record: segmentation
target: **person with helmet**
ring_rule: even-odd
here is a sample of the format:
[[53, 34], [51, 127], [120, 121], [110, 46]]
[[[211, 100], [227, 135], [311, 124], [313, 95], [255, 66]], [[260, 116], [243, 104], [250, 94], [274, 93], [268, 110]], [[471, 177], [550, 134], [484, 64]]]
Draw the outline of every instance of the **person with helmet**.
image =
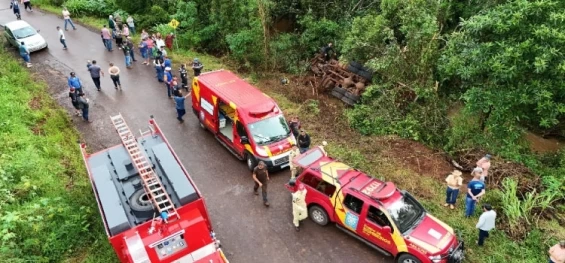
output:
[[258, 165], [254, 168], [252, 176], [255, 183], [254, 186], [253, 190], [255, 195], [258, 195], [258, 188], [261, 187], [262, 193], [263, 202], [266, 207], [269, 207], [269, 203], [267, 197], [267, 191], [268, 181], [270, 180], [268, 172], [266, 165], [263, 161], [259, 161]]
[[172, 99], [172, 93], [173, 85], [172, 87], [173, 79], [170, 66], [165, 68], [164, 80], [166, 84], [168, 98]]
[[295, 227], [296, 231], [299, 231], [300, 221], [306, 219], [308, 216], [307, 206], [305, 201], [306, 193], [307, 195], [307, 190], [304, 185], [303, 183], [302, 183], [298, 185], [297, 189], [293, 194], [292, 192], [293, 212], [293, 223]]
[[196, 58], [193, 60], [193, 64], [192, 66], [194, 73], [194, 75], [195, 77], [200, 75], [202, 68], [203, 70], [203, 64], [198, 60], [200, 59]]
[[181, 66], [179, 70], [180, 75], [182, 84], [182, 88], [184, 88], [187, 92], [188, 90], [188, 72], [186, 68], [186, 64], [181, 64]]

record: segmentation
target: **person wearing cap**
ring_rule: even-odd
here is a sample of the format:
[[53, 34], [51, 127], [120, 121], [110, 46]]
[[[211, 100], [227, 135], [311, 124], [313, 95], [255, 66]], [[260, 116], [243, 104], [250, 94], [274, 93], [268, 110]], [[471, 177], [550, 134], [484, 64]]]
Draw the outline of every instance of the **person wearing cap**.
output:
[[295, 227], [296, 231], [299, 231], [300, 221], [305, 219], [309, 216], [308, 215], [307, 207], [305, 199], [306, 198], [307, 190], [302, 182], [297, 186], [297, 190], [293, 193], [292, 192], [293, 212], [293, 223]]
[[68, 79], [68, 83], [69, 89], [71, 88], [75, 88], [78, 94], [83, 93], [81, 80], [76, 76], [75, 72], [71, 72], [70, 75], [70, 77]]
[[164, 82], [165, 80], [167, 90], [167, 94], [169, 98], [173, 98], [171, 97], [172, 87], [172, 83], [173, 79], [170, 67], [165, 67]]
[[478, 161], [477, 160], [476, 166], [482, 168], [483, 171], [480, 178], [481, 181], [484, 182], [486, 177], [488, 176], [488, 171], [491, 165], [490, 160], [491, 160], [491, 156], [490, 154], [486, 154], [485, 156]]
[[258, 188], [261, 187], [262, 193], [263, 202], [266, 207], [270, 206], [268, 200], [267, 195], [267, 191], [268, 181], [270, 180], [268, 172], [266, 165], [263, 161], [259, 161], [258, 165], [253, 169], [253, 171], [252, 175], [254, 182], [254, 186], [253, 190], [255, 195], [258, 195]]
[[168, 33], [170, 34], [166, 36], [165, 41], [166, 47], [170, 50], [174, 49], [173, 48], [173, 42], [175, 38], [174, 33], [172, 32], [170, 33]]
[[445, 180], [447, 184], [446, 197], [446, 201], [444, 205], [445, 207], [449, 206], [453, 210], [455, 205], [458, 194], [463, 181], [462, 176], [461, 178], [462, 173], [458, 170], [454, 170]]
[[477, 224], [476, 223], [476, 228], [479, 229], [479, 235], [477, 243], [478, 246], [483, 246], [485, 238], [489, 238], [489, 231], [490, 231], [495, 228], [496, 213], [492, 208], [490, 204], [485, 204], [481, 207], [483, 208], [483, 212], [480, 217]]
[[102, 77], [104, 76], [104, 72], [101, 69], [97, 64], [96, 60], [93, 60], [93, 61], [87, 64], [88, 72], [89, 70], [92, 79], [98, 91], [102, 90], [101, 89], [100, 79], [101, 75]]
[[549, 256], [549, 263], [565, 263], [565, 240], [561, 240], [559, 243], [553, 246], [548, 250]]
[[298, 146], [300, 150], [300, 153], [303, 153], [309, 150], [310, 144], [311, 143], [310, 136], [303, 130], [301, 130], [299, 135], [297, 139], [298, 141]]
[[294, 158], [300, 155], [300, 151], [297, 145], [295, 144], [293, 144], [291, 150], [289, 154], [289, 166], [291, 173], [291, 178], [295, 178], [296, 177], [297, 169], [298, 167], [293, 162]]
[[195, 58], [193, 61], [192, 66], [193, 72], [194, 70], [194, 75], [195, 77], [199, 76], [203, 68], [203, 64], [200, 62], [198, 58]]
[[28, 67], [31, 67], [30, 58], [30, 52], [28, 48], [27, 47], [24, 42], [21, 42], [19, 48], [19, 53], [22, 58], [26, 63], [27, 68]]
[[480, 177], [482, 173], [482, 169], [477, 167], [472, 171], [473, 179], [468, 183], [467, 188], [466, 205], [465, 216], [468, 217], [472, 216], [474, 212], [475, 206], [481, 196], [485, 195], [485, 185], [481, 180], [480, 182]]

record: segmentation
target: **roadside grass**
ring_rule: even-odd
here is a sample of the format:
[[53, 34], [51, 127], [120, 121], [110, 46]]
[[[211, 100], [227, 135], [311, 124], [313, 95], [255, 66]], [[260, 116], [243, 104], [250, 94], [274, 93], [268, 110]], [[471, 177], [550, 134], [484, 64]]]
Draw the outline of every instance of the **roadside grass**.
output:
[[0, 262], [62, 262], [67, 258], [82, 254], [82, 250], [86, 248], [97, 252], [91, 258], [105, 258], [110, 259], [114, 256], [101, 227], [101, 221], [78, 147], [79, 135], [64, 109], [60, 108], [47, 92], [46, 83], [34, 81], [33, 77], [24, 67], [21, 59], [17, 59], [5, 49], [4, 41], [0, 41], [0, 85], [0, 234]]
[[[399, 188], [408, 190], [418, 199], [431, 214], [451, 226], [460, 233], [466, 244], [466, 250], [467, 256], [465, 262], [478, 263], [512, 262], [531, 263], [546, 262], [546, 250], [551, 244], [549, 240], [563, 234], [563, 228], [554, 221], [543, 221], [539, 223], [544, 231], [534, 230], [522, 241], [516, 242], [512, 240], [501, 231], [495, 230], [491, 232], [491, 236], [484, 247], [479, 247], [475, 245], [478, 233], [475, 227], [480, 211], [476, 210], [476, 216], [470, 219], [464, 218], [464, 193], [460, 193], [456, 210], [451, 210], [443, 207], [445, 191], [444, 182], [432, 177], [419, 174], [383, 154], [387, 147], [395, 147], [383, 145], [383, 141], [394, 140], [394, 138], [372, 137], [364, 137], [355, 132], [355, 138], [341, 138], [328, 134], [333, 130], [350, 130], [343, 116], [335, 122], [325, 122], [320, 119], [320, 110], [316, 102], [297, 103], [293, 102], [284, 94], [262, 83], [256, 74], [243, 74], [245, 78], [259, 87], [268, 95], [275, 99], [287, 116], [299, 115], [303, 125], [309, 132], [314, 145], [320, 145], [322, 140], [329, 140], [326, 149], [331, 156], [382, 180], [394, 182]], [[205, 71], [221, 69], [227, 69], [234, 70], [235, 65], [230, 66], [229, 61], [212, 56], [191, 51], [181, 50], [169, 52], [175, 66], [179, 63], [190, 63], [194, 57], [198, 57], [205, 66]], [[84, 17], [75, 19], [88, 26], [99, 27], [106, 22], [102, 19]], [[485, 198], [484, 202], [488, 202], [490, 198], [497, 198], [496, 191], [491, 191]], [[46, 10], [57, 14], [61, 11], [56, 8], [41, 6]], [[96, 259], [96, 256], [89, 254], [88, 259]], [[101, 250], [91, 249], [94, 254]], [[133, 39], [138, 43], [138, 36]], [[451, 171], [443, 171], [446, 175]], [[97, 261], [87, 260], [88, 263]], [[498, 210], [499, 215], [503, 212]]]

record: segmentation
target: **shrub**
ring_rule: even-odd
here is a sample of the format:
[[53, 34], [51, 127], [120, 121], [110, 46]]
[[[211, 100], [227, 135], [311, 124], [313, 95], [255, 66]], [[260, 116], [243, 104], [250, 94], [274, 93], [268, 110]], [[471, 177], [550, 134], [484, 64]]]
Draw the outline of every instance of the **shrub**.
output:
[[299, 35], [291, 33], [284, 33], [275, 37], [270, 43], [270, 59], [274, 69], [278, 69], [283, 70], [290, 73], [297, 74], [304, 72], [307, 66], [308, 66], [307, 62], [308, 54], [303, 52], [299, 52], [300, 46], [298, 42], [299, 38]]
[[259, 21], [253, 21], [250, 25], [250, 29], [244, 29], [232, 34], [227, 35], [226, 38], [230, 51], [230, 56], [237, 61], [243, 64], [247, 68], [257, 67], [263, 65], [264, 60], [262, 30], [261, 25]]
[[150, 29], [157, 25], [162, 24], [168, 23], [170, 21], [170, 17], [169, 13], [159, 6], [155, 5], [150, 8], [150, 10], [142, 15], [139, 15], [134, 18], [136, 22], [136, 27], [140, 33], [142, 29]]
[[93, 16], [104, 17], [111, 13], [115, 10], [115, 6], [112, 1], [98, 0], [68, 0], [64, 5], [70, 12], [76, 16]]

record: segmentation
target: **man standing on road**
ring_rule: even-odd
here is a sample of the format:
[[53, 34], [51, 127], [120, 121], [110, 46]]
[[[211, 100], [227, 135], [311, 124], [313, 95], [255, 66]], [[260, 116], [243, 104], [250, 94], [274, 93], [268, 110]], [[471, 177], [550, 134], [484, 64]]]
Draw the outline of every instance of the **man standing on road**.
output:
[[132, 40], [131, 37], [127, 37], [126, 40], [126, 44], [129, 48], [130, 55], [132, 59], [133, 62], [138, 61], [135, 59], [134, 52], [134, 45]]
[[126, 20], [128, 26], [131, 34], [134, 35], [136, 34], [135, 29], [134, 19], [133, 19], [131, 15], [129, 15]]
[[110, 68], [108, 70], [109, 73], [114, 85], [116, 90], [117, 90], [119, 86], [120, 91], [122, 89], [119, 77], [120, 69], [112, 63], [109, 64]]
[[483, 168], [482, 169], [483, 171], [481, 175], [480, 179], [484, 184], [485, 180], [485, 179], [488, 175], [488, 171], [491, 165], [490, 161], [491, 159], [491, 155], [489, 154], [487, 154], [476, 163], [477, 167]]
[[130, 52], [130, 48], [128, 44], [126, 43], [125, 42], [122, 46], [122, 50], [124, 54], [125, 58], [125, 60], [126, 68], [131, 69], [132, 67], [131, 68], [132, 61]]
[[263, 202], [266, 207], [268, 207], [269, 203], [267, 197], [267, 189], [268, 181], [270, 180], [266, 166], [264, 162], [263, 161], [259, 161], [258, 165], [254, 168], [253, 173], [253, 179], [255, 183], [253, 188], [254, 192], [255, 195], [259, 195], [257, 191], [259, 187], [261, 187], [262, 193]]
[[309, 135], [303, 130], [302, 131], [301, 129], [300, 134], [297, 139], [298, 140], [298, 144], [300, 149], [300, 153], [303, 153], [309, 150], [310, 144], [311, 143]]
[[295, 178], [296, 177], [297, 169], [296, 165], [293, 162], [294, 158], [299, 155], [300, 155], [300, 152], [297, 145], [293, 145], [289, 154], [289, 165], [291, 173], [291, 178]]
[[103, 39], [104, 43], [105, 46], [108, 51], [112, 51], [112, 34], [105, 25], [104, 25], [102, 29], [101, 30], [101, 35]]
[[66, 50], [67, 50], [66, 40], [64, 34], [63, 30], [59, 27], [61, 26], [57, 26], [56, 28], [58, 32], [59, 38], [60, 41], [63, 46], [63, 49]]
[[559, 243], [550, 248], [548, 252], [549, 252], [550, 257], [549, 259], [549, 263], [565, 263], [565, 240], [561, 240]]
[[71, 72], [70, 75], [70, 77], [68, 79], [68, 83], [69, 89], [71, 88], [75, 88], [78, 94], [83, 93], [82, 87], [82, 83], [78, 77], [76, 76], [75, 72]]
[[475, 206], [481, 196], [485, 195], [485, 187], [484, 182], [480, 181], [480, 177], [482, 173], [482, 168], [475, 168], [472, 173], [474, 178], [469, 182], [467, 186], [466, 207], [465, 216], [468, 217], [472, 216], [474, 212]]
[[181, 118], [186, 114], [185, 105], [185, 100], [189, 95], [190, 97], [190, 93], [183, 97], [182, 92], [182, 90], [178, 90], [175, 94], [174, 101], [175, 99], [177, 114], [177, 121], [178, 119], [180, 123], [183, 123], [185, 121]]
[[79, 94], [77, 93], [75, 88], [71, 88], [69, 92], [69, 96], [71, 100], [72, 104], [75, 109], [75, 114], [76, 116], [80, 116], [82, 115], [80, 107], [78, 100]]
[[20, 55], [25, 62], [27, 67], [31, 67], [30, 58], [30, 54], [29, 50], [26, 46], [24, 42], [21, 42], [19, 47], [19, 51]]
[[307, 190], [304, 185], [303, 183], [300, 183], [297, 190], [293, 193], [292, 192], [293, 212], [293, 223], [295, 227], [296, 231], [299, 231], [300, 221], [305, 219], [308, 217], [307, 206], [305, 201], [306, 193], [307, 195]]
[[68, 31], [67, 26], [70, 23], [73, 28], [73, 30], [76, 30], [76, 28], [72, 21], [70, 17], [70, 12], [66, 9], [68, 8], [64, 7], [62, 13], [64, 20], [65, 23], [64, 24], [65, 31]]
[[19, 3], [18, 0], [12, 0], [10, 4], [10, 9], [12, 9], [14, 14], [16, 15], [17, 19], [17, 20], [21, 20], [21, 16], [19, 7]]
[[33, 12], [31, 5], [31, 4], [30, 0], [23, 0], [24, 7], [24, 11], [25, 10], [29, 9], [29, 11]]
[[91, 122], [93, 121], [89, 120], [89, 99], [86, 98], [84, 93], [80, 93], [79, 96], [78, 101], [79, 107], [82, 111], [82, 116], [84, 120], [85, 121], [89, 123], [93, 123]]
[[102, 90], [101, 89], [100, 80], [101, 75], [102, 77], [104, 76], [104, 72], [102, 72], [100, 67], [95, 63], [97, 63], [96, 60], [93, 60], [91, 65], [90, 63], [88, 66], [88, 70], [98, 91]]
[[171, 69], [170, 67], [166, 67], [165, 69], [164, 80], [166, 84], [168, 97], [171, 98], [172, 86], [173, 77], [172, 76]]
[[493, 229], [495, 226], [496, 213], [489, 204], [484, 204], [483, 207], [483, 212], [480, 217], [478, 223], [476, 224], [476, 228], [479, 229], [479, 237], [477, 243], [478, 246], [483, 246], [485, 238], [489, 238], [489, 231]]

